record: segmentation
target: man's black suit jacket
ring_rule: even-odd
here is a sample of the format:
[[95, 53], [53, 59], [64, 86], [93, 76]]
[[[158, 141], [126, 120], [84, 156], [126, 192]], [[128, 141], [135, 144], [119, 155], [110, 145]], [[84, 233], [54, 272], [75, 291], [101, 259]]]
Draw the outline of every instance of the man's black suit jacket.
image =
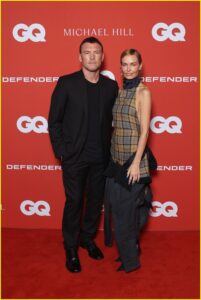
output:
[[[72, 164], [78, 159], [87, 137], [88, 125], [88, 114], [87, 91], [86, 81], [82, 70], [71, 74], [60, 77], [54, 90], [52, 95], [48, 121], [49, 133], [53, 149], [56, 157], [64, 159], [67, 163]], [[101, 132], [101, 136], [105, 162], [107, 165], [110, 153], [111, 130], [112, 120], [112, 108], [118, 93], [118, 87], [117, 82], [110, 79], [100, 74], [100, 110]]]

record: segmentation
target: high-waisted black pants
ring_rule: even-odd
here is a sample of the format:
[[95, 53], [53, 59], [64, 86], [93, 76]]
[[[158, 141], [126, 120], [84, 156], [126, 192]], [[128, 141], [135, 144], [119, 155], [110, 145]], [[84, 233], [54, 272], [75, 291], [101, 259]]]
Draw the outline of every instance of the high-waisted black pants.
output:
[[112, 216], [116, 240], [118, 249], [125, 271], [128, 272], [140, 266], [139, 255], [137, 245], [137, 241], [139, 238], [140, 231], [144, 225], [147, 221], [149, 210], [148, 206], [144, 200], [144, 196], [147, 191], [146, 189], [150, 189], [150, 187], [144, 184], [133, 184], [131, 191], [127, 190], [119, 184], [115, 182], [113, 178], [107, 178], [106, 185], [105, 194], [107, 205], [110, 205], [112, 212]]

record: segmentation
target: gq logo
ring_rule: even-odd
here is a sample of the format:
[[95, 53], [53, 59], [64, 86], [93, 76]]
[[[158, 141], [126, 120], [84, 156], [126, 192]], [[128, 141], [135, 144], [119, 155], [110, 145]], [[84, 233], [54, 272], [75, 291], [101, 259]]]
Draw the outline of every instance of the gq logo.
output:
[[154, 39], [160, 42], [162, 42], [168, 39], [169, 39], [174, 42], [183, 41], [185, 41], [185, 35], [186, 31], [184, 26], [180, 23], [173, 23], [168, 26], [166, 23], [158, 23], [154, 25], [152, 29], [152, 35]]
[[160, 116], [157, 116], [153, 118], [152, 119], [150, 122], [150, 127], [153, 132], [158, 134], [162, 133], [166, 131], [171, 134], [177, 133], [178, 134], [182, 133], [181, 129], [182, 127], [182, 123], [181, 119], [175, 116], [171, 116], [166, 119], [164, 117]]
[[32, 131], [36, 133], [47, 133], [48, 131], [48, 125], [47, 121], [44, 117], [40, 116], [37, 116], [32, 119], [30, 117], [26, 116], [23, 116], [18, 119], [16, 124], [19, 131], [23, 133], [29, 133]]
[[23, 23], [19, 23], [21, 24], [17, 24], [13, 29], [13, 38], [19, 42], [25, 42], [29, 40], [30, 40], [33, 42], [45, 42], [45, 33], [46, 35], [45, 29], [41, 24], [35, 23], [29, 26]]
[[166, 217], [177, 217], [178, 207], [176, 203], [170, 201], [163, 203], [157, 201], [153, 201], [152, 204], [152, 209], [150, 211], [150, 216], [154, 217], [158, 217], [162, 215]]
[[103, 70], [102, 72], [101, 70], [101, 74], [113, 80], [115, 80], [115, 76], [114, 75], [111, 71], [107, 70]]
[[41, 200], [36, 202], [34, 202], [30, 200], [26, 200], [22, 202], [20, 206], [20, 209], [23, 214], [27, 216], [31, 216], [35, 214], [39, 216], [50, 216], [50, 208], [49, 204], [45, 201]]

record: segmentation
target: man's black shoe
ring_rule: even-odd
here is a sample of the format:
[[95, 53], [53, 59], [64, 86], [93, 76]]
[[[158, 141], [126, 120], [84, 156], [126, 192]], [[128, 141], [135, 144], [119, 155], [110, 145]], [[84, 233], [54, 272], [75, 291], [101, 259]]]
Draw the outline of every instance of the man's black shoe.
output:
[[81, 272], [81, 267], [78, 255], [77, 256], [77, 251], [73, 248], [69, 248], [66, 252], [66, 267], [70, 272], [75, 273]]
[[94, 259], [99, 260], [103, 259], [104, 257], [103, 253], [102, 252], [96, 245], [93, 241], [91, 241], [87, 243], [80, 243], [80, 246], [83, 248], [87, 249], [88, 253], [89, 256]]

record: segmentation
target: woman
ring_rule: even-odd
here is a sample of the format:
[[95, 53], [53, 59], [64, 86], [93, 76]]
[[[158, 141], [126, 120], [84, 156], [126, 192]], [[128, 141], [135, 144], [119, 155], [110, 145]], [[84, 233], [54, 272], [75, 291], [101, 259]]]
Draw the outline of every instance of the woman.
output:
[[141, 81], [139, 74], [142, 67], [142, 59], [140, 53], [134, 49], [128, 49], [122, 52], [120, 59], [121, 69], [123, 77], [123, 87], [120, 91], [113, 108], [113, 116], [114, 128], [111, 145], [111, 161], [105, 173], [107, 177], [106, 186], [105, 222], [106, 236], [106, 244], [110, 244], [107, 234], [108, 215], [107, 211], [109, 207], [112, 209], [112, 214], [116, 241], [120, 257], [115, 261], [121, 261], [121, 266], [116, 270], [128, 272], [138, 269], [140, 267], [139, 254], [139, 232], [147, 221], [149, 209], [151, 206], [151, 193], [149, 185], [151, 181], [146, 143], [148, 138], [151, 108], [151, 95], [149, 90]]

